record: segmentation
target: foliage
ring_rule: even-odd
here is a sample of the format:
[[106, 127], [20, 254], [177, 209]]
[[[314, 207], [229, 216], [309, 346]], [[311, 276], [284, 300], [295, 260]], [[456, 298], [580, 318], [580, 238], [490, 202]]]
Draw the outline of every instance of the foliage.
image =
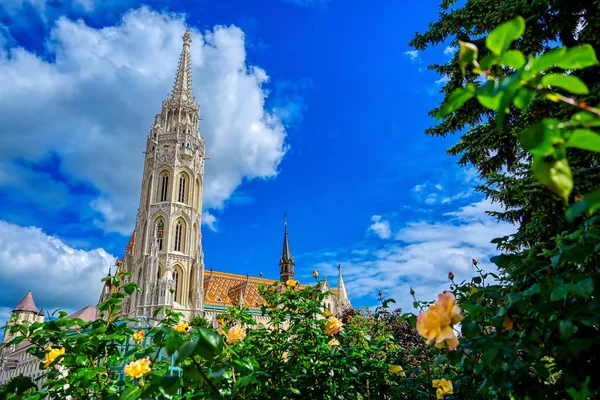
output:
[[[584, 196], [573, 196], [574, 178], [571, 162], [585, 152], [600, 153], [600, 137], [593, 129], [600, 126], [600, 110], [569, 96], [589, 93], [588, 87], [579, 77], [578, 71], [598, 64], [594, 49], [588, 45], [556, 49], [536, 55], [525, 56], [518, 50], [510, 49], [513, 42], [527, 42], [520, 37], [529, 32], [523, 19], [518, 17], [497, 27], [483, 40], [488, 54], [480, 57], [483, 52], [478, 44], [461, 42], [456, 62], [466, 74], [479, 74], [481, 84], [469, 82], [449, 95], [437, 114], [441, 118], [451, 119], [473, 100], [494, 112], [494, 129], [502, 132], [506, 120], [514, 108], [528, 114], [543, 101], [561, 103], [573, 111], [562, 120], [557, 117], [537, 119], [521, 126], [514, 136], [522, 148], [518, 157], [530, 159], [533, 176], [557, 195], [557, 201], [566, 206], [573, 199], [566, 213], [566, 220], [573, 224], [563, 223], [564, 215], [553, 215], [558, 221], [545, 227], [551, 232], [558, 226], [563, 230], [548, 238], [542, 235], [544, 246], [529, 246], [523, 251], [503, 254], [493, 259], [503, 276], [484, 272], [473, 262], [479, 273], [473, 280], [455, 283], [451, 274], [451, 289], [464, 313], [461, 328], [460, 347], [454, 351], [439, 350], [438, 362], [462, 368], [462, 374], [454, 380], [469, 382], [490, 398], [567, 398], [580, 399], [597, 398], [600, 393], [600, 382], [598, 373], [600, 342], [600, 296], [598, 255], [600, 236], [599, 217], [593, 214], [600, 206], [598, 188]], [[579, 164], [577, 168], [583, 176], [593, 176], [597, 163], [586, 169]], [[509, 238], [495, 239], [500, 248], [508, 248]], [[437, 329], [453, 325], [444, 320]], [[432, 312], [430, 308], [418, 318]], [[548, 217], [544, 214], [538, 221]]]
[[200, 316], [196, 316], [192, 317], [189, 323], [190, 326], [194, 328], [211, 328], [212, 326], [210, 322], [205, 318]]
[[59, 312], [54, 320], [26, 325], [12, 324], [6, 328], [17, 334], [11, 345], [27, 341], [33, 345], [28, 351], [42, 360], [40, 367], [46, 367], [42, 389], [19, 397], [25, 399], [42, 399], [48, 394], [55, 398], [90, 399], [135, 399], [139, 398], [176, 399], [207, 399], [211, 398], [260, 399], [268, 398], [287, 399], [315, 398], [324, 399], [374, 399], [429, 398], [435, 391], [430, 381], [422, 381], [423, 371], [417, 359], [424, 347], [415, 340], [415, 332], [399, 312], [388, 313], [388, 299], [373, 313], [352, 317], [347, 313], [345, 323], [334, 317], [324, 316], [323, 300], [328, 293], [321, 290], [322, 281], [313, 287], [288, 287], [282, 284], [259, 288], [266, 301], [261, 313], [269, 317], [269, 329], [259, 328], [253, 314], [245, 307], [232, 307], [219, 318], [218, 332], [197, 326], [206, 320], [195, 318], [191, 326], [168, 308], [160, 309], [161, 322], [157, 326], [141, 330], [136, 320], [120, 316], [121, 304], [124, 298], [139, 289], [135, 283], [122, 284], [125, 274], [120, 273], [114, 277], [107, 277], [115, 291], [97, 307], [105, 318], [89, 322], [68, 318], [65, 312]]
[[[480, 174], [480, 184], [475, 188], [490, 199], [503, 205], [503, 211], [489, 212], [500, 219], [516, 225], [516, 234], [501, 242], [501, 248], [511, 252], [537, 247], [536, 251], [553, 246], [553, 237], [571, 228], [564, 218], [565, 203], [544, 188], [535, 178], [531, 168], [531, 158], [520, 144], [518, 136], [525, 128], [544, 118], [554, 118], [561, 121], [569, 119], [573, 113], [571, 106], [561, 102], [547, 102], [541, 95], [528, 100], [526, 91], [515, 99], [519, 105], [530, 102], [529, 107], [510, 106], [503, 117], [490, 106], [500, 99], [490, 95], [486, 104], [472, 96], [463, 106], [440, 120], [438, 124], [427, 130], [427, 134], [445, 137], [451, 134], [460, 134], [460, 138], [447, 152], [458, 157], [459, 165], [474, 167]], [[511, 48], [523, 52], [504, 52], [502, 62], [512, 68], [526, 62], [522, 54], [542, 54], [561, 44], [570, 48], [586, 43], [598, 51], [600, 47], [600, 9], [597, 2], [585, 0], [523, 1], [503, 0], [470, 0], [463, 2], [452, 0], [442, 0], [438, 19], [430, 24], [426, 31], [415, 35], [409, 45], [420, 51], [442, 43], [458, 48], [459, 40], [477, 46], [479, 63], [496, 58], [486, 44], [486, 36], [493, 27], [520, 16], [527, 22], [523, 36], [514, 41]], [[567, 151], [573, 185], [571, 202], [575, 195], [587, 193], [600, 185], [600, 171], [597, 167], [600, 157], [595, 153], [570, 147]], [[481, 81], [481, 74], [458, 63], [461, 52], [457, 52], [444, 64], [435, 64], [428, 67], [449, 79], [442, 90], [446, 103], [455, 89], [462, 88], [468, 83], [478, 86]], [[580, 99], [589, 104], [600, 104], [600, 74], [597, 66], [573, 71], [570, 80], [578, 79], [588, 83], [589, 92]], [[500, 72], [499, 63], [491, 66], [494, 73]], [[435, 108], [429, 115], [436, 116], [441, 108]], [[507, 42], [503, 42], [491, 47], [496, 50]], [[502, 121], [501, 129], [497, 129], [498, 121]]]
[[22, 395], [27, 392], [33, 392], [29, 389], [36, 389], [36, 385], [31, 378], [22, 375], [12, 378], [4, 384], [0, 386], [0, 398], [8, 400], [16, 398], [18, 395]]

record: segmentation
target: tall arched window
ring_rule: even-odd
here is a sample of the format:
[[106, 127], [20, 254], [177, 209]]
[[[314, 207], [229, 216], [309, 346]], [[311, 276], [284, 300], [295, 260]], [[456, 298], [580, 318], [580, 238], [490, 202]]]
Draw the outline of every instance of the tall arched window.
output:
[[163, 250], [164, 227], [164, 223], [161, 217], [157, 222], [156, 230], [158, 246], [158, 250], [161, 251]]
[[151, 201], [151, 197], [152, 179], [152, 175], [151, 175], [148, 180], [147, 185], [147, 189], [146, 202], [145, 206], [147, 207], [150, 206]]
[[179, 180], [179, 184], [178, 201], [182, 203], [186, 203], [186, 176], [185, 174], [181, 174]]
[[182, 252], [182, 240], [183, 226], [182, 221], [178, 221], [175, 228], [175, 232], [174, 251]]
[[169, 175], [167, 171], [161, 173], [158, 184], [158, 197], [157, 195], [158, 201], [164, 202], [163, 201], [168, 201], [169, 189]]
[[194, 206], [199, 213], [201, 211], [200, 206], [201, 192], [200, 181], [197, 177], [195, 185], [194, 198], [195, 196]]
[[147, 231], [147, 226], [148, 222], [146, 221], [144, 224], [142, 240], [142, 251], [141, 255], [145, 254], [146, 250]]
[[174, 294], [174, 299], [179, 302], [179, 297], [178, 295], [180, 291], [179, 288], [179, 271], [176, 269], [174, 269], [173, 276], [174, 286], [175, 290], [173, 296]]

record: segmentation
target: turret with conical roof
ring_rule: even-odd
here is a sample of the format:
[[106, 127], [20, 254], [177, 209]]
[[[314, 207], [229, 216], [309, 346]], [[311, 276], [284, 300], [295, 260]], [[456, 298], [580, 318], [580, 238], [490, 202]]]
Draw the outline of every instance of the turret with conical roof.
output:
[[288, 239], [287, 224], [287, 215], [288, 214], [284, 213], [284, 238], [282, 254], [279, 264], [280, 266], [280, 280], [285, 283], [287, 280], [294, 279], [294, 261], [291, 253]]
[[[7, 323], [7, 325], [18, 324], [23, 324], [25, 325], [36, 322], [44, 322], [44, 315], [38, 309], [35, 304], [31, 291], [28, 291], [25, 295], [12, 311], [11, 318]], [[2, 343], [5, 343], [13, 339], [15, 335], [10, 333], [10, 329], [5, 329], [4, 332]], [[12, 320], [13, 316], [17, 316], [15, 320]]]

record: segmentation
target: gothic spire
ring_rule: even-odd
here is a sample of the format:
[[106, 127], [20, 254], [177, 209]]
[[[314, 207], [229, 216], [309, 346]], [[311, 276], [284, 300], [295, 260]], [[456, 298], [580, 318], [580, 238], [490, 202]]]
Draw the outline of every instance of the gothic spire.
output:
[[294, 261], [291, 253], [288, 239], [287, 224], [287, 213], [284, 213], [284, 238], [282, 254], [279, 265], [280, 265], [280, 279], [284, 282], [290, 279], [294, 279]]
[[350, 304], [345, 287], [342, 275], [341, 263], [338, 266], [338, 304], [343, 307], [346, 307], [350, 305]]
[[188, 29], [182, 37], [183, 41], [183, 48], [180, 56], [177, 73], [174, 84], [173, 90], [171, 96], [171, 100], [181, 103], [188, 101], [194, 101], [192, 89], [191, 74], [190, 44], [192, 40]]

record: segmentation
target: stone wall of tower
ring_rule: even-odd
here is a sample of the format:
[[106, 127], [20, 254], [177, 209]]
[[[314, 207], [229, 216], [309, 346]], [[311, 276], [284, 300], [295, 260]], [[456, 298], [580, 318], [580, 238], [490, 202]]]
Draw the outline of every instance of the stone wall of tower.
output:
[[136, 245], [130, 261], [125, 267], [132, 275], [131, 279], [137, 282], [144, 291], [133, 296], [126, 308], [128, 315], [151, 315], [158, 306], [170, 306], [188, 316], [202, 311], [203, 291], [203, 254], [201, 242], [201, 228], [205, 143], [199, 133], [200, 108], [191, 95], [191, 79], [189, 63], [189, 33], [184, 34], [184, 44], [173, 92], [162, 104], [161, 112], [156, 116], [146, 143], [144, 168], [135, 234]]

